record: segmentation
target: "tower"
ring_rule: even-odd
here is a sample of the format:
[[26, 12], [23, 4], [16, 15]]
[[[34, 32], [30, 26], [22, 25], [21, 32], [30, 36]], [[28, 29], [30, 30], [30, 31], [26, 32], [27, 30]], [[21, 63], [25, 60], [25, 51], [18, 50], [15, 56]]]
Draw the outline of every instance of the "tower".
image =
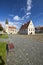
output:
[[7, 18], [5, 23], [6, 29], [7, 34], [8, 32], [8, 22]]

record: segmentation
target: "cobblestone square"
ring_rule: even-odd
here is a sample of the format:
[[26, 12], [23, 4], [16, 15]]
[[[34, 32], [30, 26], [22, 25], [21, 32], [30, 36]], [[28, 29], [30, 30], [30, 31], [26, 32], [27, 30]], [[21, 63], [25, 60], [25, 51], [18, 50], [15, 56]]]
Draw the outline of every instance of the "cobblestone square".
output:
[[9, 65], [43, 65], [43, 43], [38, 41], [39, 40], [35, 40], [29, 37], [30, 36], [20, 35], [9, 35], [9, 38], [6, 40], [3, 39], [3, 41], [4, 41], [8, 42], [6, 41], [13, 42], [14, 46], [14, 49], [9, 51], [9, 53], [6, 57], [7, 61], [6, 59], [6, 64]]

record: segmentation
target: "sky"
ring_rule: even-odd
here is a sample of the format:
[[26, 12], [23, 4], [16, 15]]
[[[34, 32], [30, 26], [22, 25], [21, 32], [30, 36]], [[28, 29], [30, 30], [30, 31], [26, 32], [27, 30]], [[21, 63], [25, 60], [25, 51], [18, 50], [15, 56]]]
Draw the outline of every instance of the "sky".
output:
[[13, 25], [17, 27], [19, 29], [21, 25], [29, 21], [30, 20], [32, 20], [34, 24], [34, 26], [43, 26], [43, 0], [0, 0], [0, 23], [4, 26], [5, 26], [5, 22], [7, 18], [8, 19], [9, 25]]

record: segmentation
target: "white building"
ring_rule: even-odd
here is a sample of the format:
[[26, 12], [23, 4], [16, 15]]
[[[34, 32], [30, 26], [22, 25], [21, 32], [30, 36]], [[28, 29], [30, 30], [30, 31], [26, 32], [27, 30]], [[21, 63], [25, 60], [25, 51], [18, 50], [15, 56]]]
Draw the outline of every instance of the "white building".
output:
[[22, 34], [29, 34], [27, 35], [32, 34], [34, 35], [35, 33], [35, 29], [34, 25], [32, 21], [30, 21], [21, 26], [19, 33]]
[[15, 26], [9, 26], [7, 23], [6, 25], [6, 30], [7, 34], [17, 34], [17, 30]]

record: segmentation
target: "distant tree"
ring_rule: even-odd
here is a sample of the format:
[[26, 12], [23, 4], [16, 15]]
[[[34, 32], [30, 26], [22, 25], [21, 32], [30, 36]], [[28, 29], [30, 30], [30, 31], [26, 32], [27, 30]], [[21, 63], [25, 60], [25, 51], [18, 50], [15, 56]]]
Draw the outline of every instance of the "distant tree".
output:
[[5, 24], [8, 24], [8, 20], [7, 18]]
[[0, 23], [0, 31], [4, 30], [3, 29], [2, 25]]

